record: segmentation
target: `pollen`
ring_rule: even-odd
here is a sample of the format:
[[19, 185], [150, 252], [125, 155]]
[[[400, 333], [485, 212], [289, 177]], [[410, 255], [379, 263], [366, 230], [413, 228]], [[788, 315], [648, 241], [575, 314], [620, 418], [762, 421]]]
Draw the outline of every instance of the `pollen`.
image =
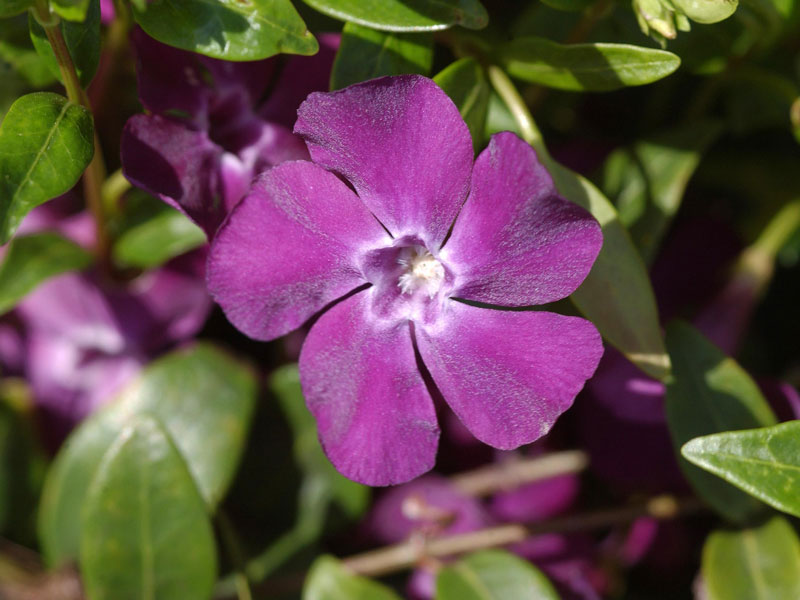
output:
[[445, 277], [445, 271], [443, 266], [428, 250], [421, 246], [413, 246], [403, 250], [397, 262], [403, 267], [403, 271], [398, 280], [398, 284], [403, 294], [412, 294], [418, 291], [423, 291], [432, 299], [439, 290]]

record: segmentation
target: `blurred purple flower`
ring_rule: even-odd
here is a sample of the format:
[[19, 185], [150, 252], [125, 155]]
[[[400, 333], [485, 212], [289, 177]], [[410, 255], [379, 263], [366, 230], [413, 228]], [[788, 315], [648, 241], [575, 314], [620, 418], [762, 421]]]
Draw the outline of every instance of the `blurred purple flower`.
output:
[[567, 297], [586, 277], [602, 243], [600, 228], [590, 214], [558, 196], [550, 177], [530, 146], [511, 133], [498, 133], [474, 163], [470, 134], [454, 103], [429, 79], [413, 75], [377, 79], [332, 93], [314, 93], [300, 106], [295, 131], [305, 137], [313, 162], [288, 162], [262, 175], [216, 235], [208, 262], [208, 288], [234, 325], [251, 337], [266, 341], [285, 335], [328, 307], [311, 328], [298, 361], [306, 403], [317, 420], [321, 442], [330, 460], [343, 475], [370, 485], [389, 485], [412, 479], [434, 466], [439, 433], [436, 415], [415, 350], [450, 407], [479, 440], [509, 450], [544, 436], [594, 371], [603, 350], [598, 332], [587, 320], [541, 311], [492, 310], [541, 304]]
[[[123, 172], [131, 182], [182, 211], [212, 236], [221, 222], [246, 191], [253, 177], [265, 169], [286, 160], [307, 158], [308, 154], [302, 140], [291, 132], [298, 104], [312, 91], [326, 89], [338, 39], [336, 35], [320, 35], [321, 49], [314, 57], [291, 57], [278, 76], [276, 59], [236, 63], [210, 58], [164, 45], [137, 29], [133, 33], [133, 42], [137, 57], [139, 98], [149, 113], [132, 116], [123, 130], [121, 149]], [[272, 82], [274, 88], [266, 102], [262, 98]]]
[[51, 442], [58, 443], [73, 425], [112, 398], [157, 353], [171, 344], [192, 337], [203, 324], [210, 309], [210, 300], [205, 290], [202, 274], [204, 257], [201, 253], [182, 257], [157, 270], [148, 272], [127, 284], [110, 282], [91, 274], [70, 273], [53, 278], [40, 285], [19, 304], [16, 311], [24, 326], [25, 346], [24, 371], [32, 387], [35, 402], [43, 418], [45, 431]]

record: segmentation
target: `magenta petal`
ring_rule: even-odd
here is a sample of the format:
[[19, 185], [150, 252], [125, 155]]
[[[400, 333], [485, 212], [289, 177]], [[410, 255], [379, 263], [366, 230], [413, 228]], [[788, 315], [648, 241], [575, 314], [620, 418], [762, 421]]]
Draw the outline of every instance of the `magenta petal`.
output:
[[439, 432], [434, 406], [417, 366], [408, 322], [369, 321], [369, 291], [363, 291], [341, 302], [322, 315], [312, 328], [303, 346], [299, 360], [300, 378], [308, 407], [316, 419], [321, 443], [332, 464], [346, 477], [368, 485], [377, 486], [397, 484], [415, 478], [433, 467], [438, 444]]
[[439, 247], [468, 193], [473, 151], [469, 132], [455, 105], [432, 80], [415, 74], [377, 79], [354, 85], [336, 92], [311, 94], [299, 108], [295, 131], [306, 139], [312, 159], [319, 164], [340, 173], [350, 181], [366, 204], [395, 237], [409, 234], [422, 236], [429, 247]]
[[512, 449], [535, 440], [547, 433], [558, 417], [569, 407], [587, 379], [594, 373], [603, 351], [600, 335], [588, 320], [545, 312], [515, 312], [473, 307], [456, 301], [450, 301], [442, 318], [434, 327], [421, 327], [416, 331], [419, 351], [436, 384], [447, 402], [470, 431], [481, 441], [497, 448]]
[[528, 144], [509, 131], [493, 135], [490, 145], [477, 158], [473, 171], [471, 191], [441, 256], [459, 276], [453, 296], [497, 305], [512, 306], [528, 306], [550, 302], [566, 297], [578, 287], [588, 274], [602, 244], [602, 234], [597, 221], [584, 209], [561, 198], [555, 190], [551, 177]]
[[121, 156], [124, 174], [129, 181], [180, 210], [199, 225], [211, 237], [225, 216], [226, 212], [221, 193], [219, 166], [222, 150], [211, 141], [204, 132], [192, 131], [179, 124], [159, 116], [135, 115], [129, 119], [123, 131], [121, 143]]
[[234, 325], [249, 336], [262, 340], [274, 339], [295, 329], [328, 304], [366, 282], [361, 274], [359, 261], [362, 251], [390, 241], [385, 232], [352, 191], [334, 175], [310, 162], [286, 162], [265, 173], [254, 184], [249, 194], [235, 208], [216, 236], [209, 258], [207, 276], [209, 290]]

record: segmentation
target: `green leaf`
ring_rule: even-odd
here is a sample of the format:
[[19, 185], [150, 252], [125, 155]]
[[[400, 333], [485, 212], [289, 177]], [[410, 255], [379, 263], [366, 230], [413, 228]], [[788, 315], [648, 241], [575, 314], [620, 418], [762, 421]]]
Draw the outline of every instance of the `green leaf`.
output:
[[[755, 382], [734, 360], [726, 356], [700, 333], [688, 324], [678, 321], [670, 324], [667, 329], [667, 345], [673, 364], [673, 379], [667, 383], [666, 402], [666, 414], [671, 435], [677, 451], [689, 440], [705, 435], [730, 430], [746, 429], [776, 424], [775, 417]], [[699, 494], [721, 514], [732, 521], [743, 521], [764, 507], [752, 498], [724, 481], [681, 459], [680, 463], [684, 473]]]
[[732, 15], [736, 10], [738, 6], [738, 0], [670, 0], [676, 9], [684, 14], [690, 19], [699, 23], [709, 24], [721, 21]]
[[501, 46], [498, 51], [498, 58], [511, 75], [525, 81], [559, 89], [577, 91], [608, 91], [630, 86], [644, 85], [662, 79], [675, 71], [680, 66], [680, 58], [670, 52], [624, 44], [599, 43], [562, 45], [540, 37], [527, 37], [514, 40]]
[[23, 12], [33, 5], [33, 0], [3, 0], [0, 3], [0, 18], [7, 18]]
[[200, 343], [188, 349], [173, 352], [152, 363], [116, 401], [84, 422], [68, 439], [47, 475], [39, 519], [39, 533], [47, 564], [56, 565], [76, 557], [80, 536], [77, 516], [85, 499], [86, 489], [111, 442], [134, 416], [150, 415], [158, 419], [175, 441], [209, 510], [213, 511], [229, 486], [241, 456], [256, 397], [257, 385], [251, 370], [213, 346]]
[[470, 555], [442, 569], [439, 573], [436, 583], [436, 600], [558, 600], [559, 597], [552, 585], [544, 575], [530, 563], [506, 551], [498, 550], [485, 550]]
[[663, 342], [655, 299], [646, 268], [630, 237], [609, 200], [589, 181], [547, 157], [542, 157], [560, 193], [566, 198], [587, 209], [599, 222], [603, 235], [603, 246], [588, 276], [570, 298], [584, 315], [595, 324], [604, 338], [649, 376], [661, 380], [670, 372], [670, 361]]
[[[85, 89], [92, 80], [98, 68], [101, 44], [101, 20], [99, 0], [91, 0], [84, 18], [74, 20], [79, 22], [61, 21], [59, 26], [76, 69], [81, 84]], [[36, 50], [45, 62], [54, 77], [61, 81], [61, 73], [54, 53], [43, 28], [31, 14], [29, 18], [30, 36]]]
[[[15, 72], [23, 76], [32, 87], [45, 87], [53, 83], [56, 79], [46, 62], [35, 50], [30, 37], [28, 19], [24, 14], [14, 18], [0, 21], [0, 58], [11, 66]], [[6, 76], [0, 75], [5, 86], [7, 80]]]
[[791, 421], [774, 426], [750, 430], [719, 433], [696, 438], [683, 445], [681, 452], [686, 459], [733, 484], [773, 507], [796, 516], [800, 517], [800, 431], [800, 421]]
[[145, 9], [134, 4], [133, 11], [135, 20], [149, 35], [166, 44], [212, 57], [234, 61], [258, 60], [280, 53], [311, 55], [318, 51], [318, 44], [289, 0], [198, 0], [191, 2], [180, 0], [157, 0], [146, 4]]
[[702, 573], [707, 600], [772, 600], [800, 598], [800, 541], [791, 525], [784, 518], [776, 516], [762, 526], [738, 531], [730, 530], [719, 530], [712, 533], [704, 545], [702, 557]]
[[320, 12], [337, 19], [353, 22], [370, 28], [387, 31], [428, 31], [441, 30], [456, 25], [472, 29], [480, 29], [488, 25], [488, 13], [478, 0], [305, 0], [305, 2]]
[[351, 574], [334, 558], [329, 556], [321, 556], [313, 564], [306, 579], [302, 596], [302, 600], [401, 600], [399, 596], [390, 589], [374, 581]]
[[122, 598], [146, 598], [164, 600], [203, 599], [211, 596], [217, 568], [214, 536], [206, 508], [185, 463], [166, 431], [152, 418], [139, 416], [121, 431], [103, 458], [89, 488], [81, 518], [83, 531], [80, 548], [80, 565], [87, 596], [93, 600], [118, 600]]
[[48, 278], [67, 271], [80, 270], [88, 266], [92, 260], [91, 254], [73, 242], [54, 233], [40, 233], [16, 238], [10, 243], [8, 251], [0, 268], [0, 315], [14, 307], [18, 301]]
[[53, 11], [67, 21], [81, 22], [85, 20], [91, 4], [94, 0], [51, 0], [51, 6]]
[[0, 244], [7, 243], [26, 214], [35, 207], [69, 190], [77, 181], [90, 161], [94, 152], [92, 116], [86, 109], [70, 102], [62, 96], [47, 92], [39, 92], [23, 96], [13, 103], [0, 126]]
[[248, 572], [252, 580], [262, 580], [293, 555], [319, 538], [331, 508], [335, 504], [349, 519], [355, 519], [362, 515], [368, 507], [370, 492], [368, 487], [347, 479], [337, 472], [325, 455], [318, 440], [316, 422], [306, 406], [300, 384], [297, 365], [287, 365], [274, 371], [269, 380], [269, 389], [277, 400], [290, 425], [294, 440], [293, 449], [294, 459], [304, 474], [297, 499], [297, 518], [292, 528], [277, 540], [254, 562], [249, 565]]
[[121, 266], [147, 269], [159, 266], [173, 258], [205, 244], [207, 240], [205, 233], [180, 212], [158, 200], [144, 194], [135, 196], [126, 208], [125, 221], [117, 237], [112, 251], [114, 260]]
[[463, 58], [453, 63], [436, 75], [433, 79], [445, 92], [457, 106], [470, 131], [476, 153], [483, 146], [485, 126], [486, 122], [490, 95], [490, 87], [485, 74], [479, 63], [474, 58]]
[[358, 82], [383, 76], [410, 73], [429, 75], [433, 59], [433, 39], [431, 33], [386, 33], [363, 27], [354, 23], [345, 23], [340, 46], [335, 59], [331, 76], [331, 90], [339, 89]]
[[674, 128], [658, 136], [637, 142], [633, 147], [618, 150], [611, 154], [604, 165], [603, 188], [610, 198], [615, 198], [621, 221], [628, 229], [645, 262], [652, 263], [659, 248], [661, 240], [673, 218], [679, 208], [688, 182], [701, 160], [702, 153], [719, 135], [722, 127], [715, 121], [702, 121], [678, 128]]

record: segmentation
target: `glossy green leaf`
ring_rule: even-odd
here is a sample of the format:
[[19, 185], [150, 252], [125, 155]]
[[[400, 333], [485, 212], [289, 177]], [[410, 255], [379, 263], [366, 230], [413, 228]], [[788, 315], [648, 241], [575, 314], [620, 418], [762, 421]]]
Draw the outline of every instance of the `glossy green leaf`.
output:
[[125, 424], [138, 415], [152, 415], [162, 423], [180, 450], [202, 496], [211, 512], [227, 490], [236, 469], [244, 446], [256, 396], [257, 384], [251, 370], [210, 344], [198, 344], [190, 348], [174, 352], [154, 362], [108, 407], [87, 420], [68, 438], [47, 475], [39, 518], [39, 533], [46, 560], [52, 566], [77, 557], [80, 532], [77, 516], [85, 499], [86, 489], [104, 453]]
[[94, 0], [51, 0], [51, 6], [53, 11], [61, 17], [69, 21], [80, 22], [85, 21], [87, 14], [91, 10], [90, 5]]
[[498, 58], [512, 76], [529, 82], [565, 90], [580, 91], [608, 91], [630, 86], [644, 85], [666, 77], [679, 67], [681, 61], [678, 56], [666, 51], [623, 44], [600, 43], [563, 45], [538, 37], [527, 37], [513, 40], [498, 48]]
[[[15, 18], [0, 20], [0, 60], [7, 63], [33, 87], [45, 87], [53, 83], [56, 79], [45, 61], [34, 49], [30, 35], [27, 15], [20, 15]], [[0, 76], [5, 86], [8, 78], [0, 71]]]
[[259, 60], [280, 53], [311, 55], [318, 51], [318, 44], [289, 0], [199, 0], [192, 2], [181, 0], [156, 0], [146, 4], [145, 8], [133, 6], [133, 14], [137, 22], [149, 35], [166, 44], [212, 57], [235, 61]]
[[[97, 70], [99, 63], [101, 43], [101, 34], [100, 30], [101, 20], [99, 0], [91, 0], [85, 16], [85, 21], [81, 18], [75, 22], [62, 20], [59, 25], [82, 86], [86, 88], [92, 80]], [[32, 13], [29, 17], [30, 36], [36, 50], [45, 62], [54, 77], [61, 80], [61, 73], [53, 51], [43, 28], [34, 18]]]
[[77, 181], [90, 161], [94, 152], [92, 116], [88, 111], [57, 94], [46, 92], [38, 92], [21, 97], [13, 103], [0, 126], [0, 244], [7, 243], [25, 215], [33, 208], [69, 190]]
[[93, 600], [145, 599], [176, 600], [209, 598], [216, 578], [216, 553], [213, 530], [203, 501], [184, 461], [166, 431], [153, 418], [140, 416], [122, 429], [103, 458], [91, 483], [81, 515], [82, 527], [80, 550], [81, 573], [87, 596]]
[[0, 268], [0, 314], [7, 312], [28, 293], [45, 280], [58, 274], [74, 270], [80, 270], [88, 266], [92, 260], [91, 254], [73, 242], [54, 233], [41, 233], [15, 238], [10, 244], [4, 260]]
[[703, 152], [719, 135], [721, 127], [717, 122], [703, 121], [670, 130], [661, 135], [637, 142], [633, 147], [618, 150], [611, 154], [605, 163], [603, 177], [603, 190], [615, 201], [621, 221], [628, 229], [635, 243], [646, 262], [651, 263], [657, 253], [662, 238], [680, 206], [688, 182], [700, 162]]
[[731, 16], [736, 10], [738, 6], [738, 0], [670, 0], [677, 10], [684, 14], [690, 19], [697, 22], [706, 24], [719, 22]]
[[439, 572], [436, 582], [436, 600], [558, 600], [559, 597], [552, 585], [544, 575], [530, 563], [506, 551], [498, 550], [485, 550], [470, 555], [444, 568]]
[[33, 0], [2, 0], [0, 3], [0, 18], [7, 18], [23, 12], [33, 5]]
[[455, 24], [472, 29], [480, 29], [487, 25], [489, 16], [479, 0], [305, 0], [305, 2], [317, 10], [334, 18], [385, 31], [429, 31], [445, 29]]
[[476, 152], [483, 146], [484, 134], [490, 95], [490, 87], [483, 70], [479, 63], [474, 58], [463, 58], [451, 64], [433, 78], [457, 106], [470, 131]]
[[307, 576], [303, 590], [302, 600], [401, 600], [399, 596], [390, 589], [374, 581], [349, 573], [335, 558], [328, 556], [321, 556], [313, 564]]
[[324, 454], [318, 439], [316, 423], [306, 406], [300, 384], [297, 365], [287, 365], [274, 371], [270, 378], [269, 387], [289, 423], [294, 438], [293, 453], [303, 477], [297, 498], [297, 518], [292, 528], [272, 544], [268, 551], [263, 553], [257, 561], [251, 563], [248, 572], [253, 580], [262, 580], [299, 550], [315, 541], [322, 534], [331, 506], [336, 505], [348, 518], [355, 519], [364, 513], [368, 506], [370, 491], [368, 487], [350, 480], [338, 473]]
[[354, 23], [345, 23], [340, 46], [335, 59], [331, 76], [331, 90], [339, 89], [355, 83], [387, 75], [396, 75], [408, 73], [429, 74], [433, 59], [433, 39], [431, 33], [397, 33], [383, 32], [361, 26]]
[[670, 371], [670, 361], [665, 349], [659, 323], [655, 298], [645, 266], [630, 237], [609, 200], [588, 180], [548, 158], [543, 158], [559, 192], [566, 198], [586, 208], [598, 220], [603, 232], [603, 245], [589, 275], [571, 297], [581, 312], [596, 325], [603, 337], [624, 354], [645, 373], [661, 381]]
[[[688, 324], [677, 321], [667, 327], [667, 345], [673, 364], [673, 379], [667, 383], [666, 402], [666, 414], [673, 443], [678, 451], [684, 443], [694, 438], [718, 432], [775, 425], [775, 417], [755, 382], [734, 360], [726, 356], [700, 333]], [[753, 498], [724, 481], [681, 459], [681, 467], [696, 491], [721, 514], [733, 521], [741, 521], [751, 516], [763, 506]]]
[[800, 541], [791, 525], [783, 517], [775, 517], [761, 526], [739, 530], [719, 530], [712, 533], [704, 545], [702, 559], [702, 572], [706, 600], [771, 600], [800, 598]]
[[800, 421], [792, 421], [773, 426], [751, 430], [726, 432], [696, 438], [684, 444], [680, 452], [687, 460], [733, 484], [773, 507], [796, 516], [800, 517]]
[[156, 199], [143, 194], [134, 202], [135, 206], [126, 206], [125, 221], [115, 241], [112, 251], [115, 261], [122, 266], [149, 269], [160, 265], [175, 257], [207, 243], [206, 235], [201, 229], [180, 212]]

